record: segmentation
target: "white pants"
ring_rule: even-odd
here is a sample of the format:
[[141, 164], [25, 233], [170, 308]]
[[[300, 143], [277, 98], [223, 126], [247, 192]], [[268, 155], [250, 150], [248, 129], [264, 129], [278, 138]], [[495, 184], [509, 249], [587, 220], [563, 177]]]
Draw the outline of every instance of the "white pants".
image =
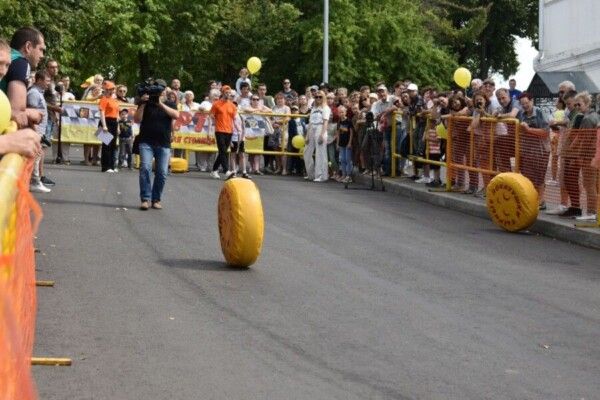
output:
[[[327, 146], [326, 140], [323, 140], [323, 144], [318, 144], [318, 139], [321, 132], [322, 126], [310, 127], [307, 136], [309, 139], [304, 151], [304, 158], [305, 166], [309, 179], [318, 179], [322, 181], [328, 180], [328, 169]], [[313, 162], [313, 155], [316, 151], [315, 159]]]

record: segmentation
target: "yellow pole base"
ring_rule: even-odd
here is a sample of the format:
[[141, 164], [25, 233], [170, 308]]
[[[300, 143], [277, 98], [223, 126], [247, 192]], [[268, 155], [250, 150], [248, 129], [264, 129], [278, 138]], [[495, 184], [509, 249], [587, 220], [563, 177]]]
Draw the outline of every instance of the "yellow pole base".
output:
[[40, 281], [36, 281], [36, 286], [41, 287], [54, 287], [55, 283], [54, 281], [48, 281], [38, 280]]
[[71, 366], [72, 364], [72, 360], [68, 358], [59, 358], [37, 357], [32, 357], [31, 360], [31, 365], [52, 366]]

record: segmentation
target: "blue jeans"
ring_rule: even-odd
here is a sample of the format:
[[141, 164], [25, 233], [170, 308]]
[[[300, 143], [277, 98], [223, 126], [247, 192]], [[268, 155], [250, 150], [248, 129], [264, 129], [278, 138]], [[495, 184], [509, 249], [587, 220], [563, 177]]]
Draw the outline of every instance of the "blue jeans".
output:
[[352, 149], [347, 147], [339, 147], [339, 157], [341, 170], [343, 176], [351, 176], [353, 171], [352, 156]]
[[[140, 195], [141, 201], [150, 201], [155, 202], [161, 200], [161, 195], [167, 178], [170, 155], [170, 147], [153, 146], [146, 143], [139, 143], [140, 167], [139, 177], [140, 191]], [[152, 164], [153, 157], [155, 160], [155, 173], [153, 185], [151, 182]]]

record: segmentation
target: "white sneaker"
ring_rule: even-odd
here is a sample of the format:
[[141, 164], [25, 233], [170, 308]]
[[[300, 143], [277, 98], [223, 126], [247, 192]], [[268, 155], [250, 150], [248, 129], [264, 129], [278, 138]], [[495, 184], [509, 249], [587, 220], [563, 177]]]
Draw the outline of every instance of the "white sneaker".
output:
[[587, 214], [585, 215], [579, 216], [575, 218], [576, 220], [583, 221], [593, 221], [597, 219], [597, 215], [595, 214]]
[[551, 215], [559, 215], [566, 211], [569, 208], [561, 204], [557, 208], [550, 210], [547, 211], [546, 214]]
[[123, 168], [127, 168], [128, 166], [128, 165], [127, 161], [123, 161], [122, 165], [120, 166]]
[[325, 182], [328, 180], [326, 179], [321, 179], [317, 178], [312, 180], [314, 181], [312, 182]]
[[226, 180], [233, 176], [234, 178], [235, 176], [235, 172], [230, 170], [225, 173], [225, 180]]
[[45, 186], [43, 183], [39, 182], [38, 183], [30, 185], [30, 192], [37, 193], [47, 193], [51, 192], [51, 189]]
[[118, 168], [114, 168], [113, 172], [115, 173], [119, 172], [119, 169]]
[[559, 182], [558, 181], [553, 179], [550, 179], [546, 181], [546, 184], [549, 185], [554, 186], [558, 186]]
[[212, 171], [210, 174], [211, 177], [215, 179], [220, 179], [220, 176], [218, 172], [216, 171]]
[[419, 179], [415, 181], [415, 183], [424, 184], [425, 184], [429, 183], [433, 181], [433, 179], [429, 177], [424, 176]]
[[116, 172], [112, 169], [109, 169], [104, 172], [106, 173], [112, 173]]

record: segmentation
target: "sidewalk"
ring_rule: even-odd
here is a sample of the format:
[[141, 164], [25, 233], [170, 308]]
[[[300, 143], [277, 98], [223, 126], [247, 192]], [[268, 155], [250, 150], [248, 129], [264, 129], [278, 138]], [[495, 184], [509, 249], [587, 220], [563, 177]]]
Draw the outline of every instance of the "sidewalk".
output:
[[[409, 179], [402, 177], [398, 178], [384, 178], [383, 181], [385, 185], [386, 191], [401, 195], [409, 198], [454, 210], [478, 217], [489, 219], [485, 200], [468, 195], [458, 193], [438, 192], [431, 192], [424, 184], [417, 184]], [[546, 214], [541, 210], [536, 223], [529, 228], [530, 232], [538, 233], [556, 239], [600, 250], [600, 228], [575, 228], [575, 220], [569, 219], [564, 219]], [[359, 175], [356, 179], [357, 183], [371, 186], [371, 177]], [[376, 187], [380, 187], [379, 180], [376, 180]]]

